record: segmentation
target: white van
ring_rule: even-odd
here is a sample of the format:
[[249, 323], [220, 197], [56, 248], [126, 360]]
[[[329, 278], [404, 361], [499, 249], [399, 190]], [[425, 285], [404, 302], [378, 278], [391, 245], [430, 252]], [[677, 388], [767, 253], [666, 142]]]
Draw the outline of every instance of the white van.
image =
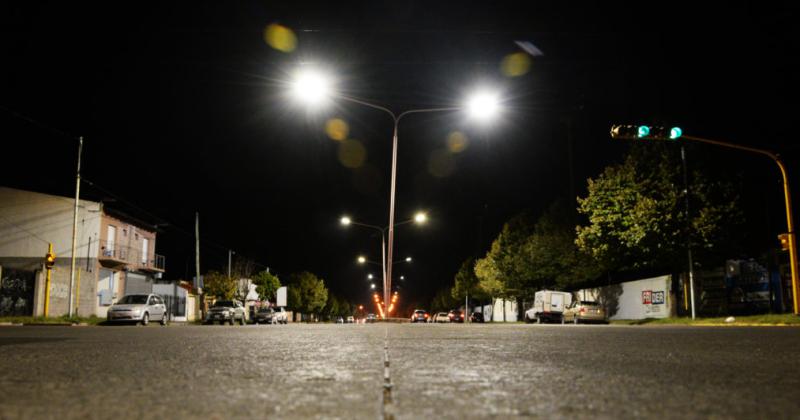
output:
[[533, 307], [525, 312], [525, 321], [539, 323], [551, 321], [564, 323], [563, 312], [572, 303], [572, 294], [567, 292], [543, 290], [535, 293], [534, 302]]

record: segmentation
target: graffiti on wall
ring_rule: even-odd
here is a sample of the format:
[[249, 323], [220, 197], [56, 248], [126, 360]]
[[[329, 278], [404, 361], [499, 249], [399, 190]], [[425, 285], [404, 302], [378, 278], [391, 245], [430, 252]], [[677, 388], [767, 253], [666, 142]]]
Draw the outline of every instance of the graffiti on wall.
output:
[[0, 280], [0, 316], [31, 316], [33, 313], [33, 305], [35, 278], [35, 271], [27, 271], [3, 268], [2, 273], [2, 277]]

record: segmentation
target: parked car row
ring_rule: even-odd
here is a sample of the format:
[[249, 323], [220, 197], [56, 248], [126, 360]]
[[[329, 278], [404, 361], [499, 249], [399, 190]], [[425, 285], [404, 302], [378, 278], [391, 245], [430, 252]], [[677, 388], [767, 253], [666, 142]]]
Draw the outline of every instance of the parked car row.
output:
[[[571, 323], [577, 324], [582, 323], [608, 323], [608, 318], [605, 309], [600, 303], [593, 301], [573, 299], [573, 295], [567, 292], [544, 290], [535, 293], [533, 306], [524, 313], [524, 321], [542, 323], [546, 322]], [[431, 316], [426, 310], [418, 309], [411, 314], [411, 323], [423, 322], [432, 323], [461, 323], [465, 322], [464, 313], [460, 310], [452, 310], [448, 312], [439, 312]], [[481, 323], [485, 322], [482, 312], [473, 312], [469, 318], [470, 322]]]
[[[412, 313], [410, 320], [412, 323], [416, 323], [420, 322], [425, 323], [461, 323], [465, 322], [465, 316], [463, 311], [456, 309], [446, 312], [439, 312], [431, 316], [426, 310], [418, 309]], [[469, 316], [469, 321], [472, 322], [483, 323], [484, 319], [483, 314], [479, 312], [474, 312]]]
[[355, 319], [353, 316], [341, 317], [343, 316], [339, 316], [335, 318], [335, 323], [339, 324], [350, 323], [355, 323]]
[[255, 324], [288, 324], [288, 318], [286, 312], [282, 307], [277, 310], [271, 307], [264, 307], [266, 308], [261, 308], [256, 312], [253, 320]]
[[572, 294], [567, 292], [543, 290], [535, 293], [533, 307], [525, 312], [525, 321], [538, 323], [549, 322], [558, 322], [562, 323], [570, 322], [575, 324], [582, 323], [607, 323], [607, 316], [603, 306], [594, 301], [574, 300]]
[[[132, 294], [124, 296], [107, 309], [107, 323], [139, 323], [146, 326], [152, 321], [157, 321], [166, 326], [170, 316], [163, 298], [159, 295], [150, 293], [151, 294]], [[231, 325], [235, 323], [243, 325], [249, 322], [244, 305], [239, 300], [218, 300], [212, 305], [207, 313], [203, 323], [210, 324], [217, 322], [221, 324], [227, 323]], [[288, 317], [286, 311], [282, 308], [276, 309], [270, 308], [260, 308], [254, 315], [251, 321], [256, 324], [288, 324]]]

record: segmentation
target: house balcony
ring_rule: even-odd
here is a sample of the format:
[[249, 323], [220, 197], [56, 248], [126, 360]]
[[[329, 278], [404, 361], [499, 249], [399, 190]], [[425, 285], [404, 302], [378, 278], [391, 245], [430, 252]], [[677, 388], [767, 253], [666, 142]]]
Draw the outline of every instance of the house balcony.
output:
[[156, 273], [163, 273], [165, 270], [165, 256], [157, 254], [151, 254], [148, 256], [143, 256], [141, 250], [101, 239], [100, 244], [98, 259], [103, 266], [111, 268], [123, 269], [123, 268], [134, 271], [146, 271]]
[[153, 258], [146, 259], [145, 261], [139, 261], [138, 268], [142, 270], [147, 271], [158, 273], [163, 273], [165, 270], [165, 256], [157, 254], [153, 254]]
[[131, 262], [131, 250], [130, 248], [111, 241], [101, 240], [99, 246], [99, 252], [98, 259], [102, 265], [107, 267], [116, 268], [124, 266]]

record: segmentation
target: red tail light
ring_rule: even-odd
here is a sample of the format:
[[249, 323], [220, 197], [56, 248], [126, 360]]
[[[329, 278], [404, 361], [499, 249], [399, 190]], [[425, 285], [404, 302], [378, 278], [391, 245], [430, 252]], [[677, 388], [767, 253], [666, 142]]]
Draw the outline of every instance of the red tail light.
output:
[[580, 309], [580, 313], [585, 313], [586, 309], [587, 308], [581, 307]]
[[424, 317], [427, 318], [430, 316], [428, 314], [424, 314]]

